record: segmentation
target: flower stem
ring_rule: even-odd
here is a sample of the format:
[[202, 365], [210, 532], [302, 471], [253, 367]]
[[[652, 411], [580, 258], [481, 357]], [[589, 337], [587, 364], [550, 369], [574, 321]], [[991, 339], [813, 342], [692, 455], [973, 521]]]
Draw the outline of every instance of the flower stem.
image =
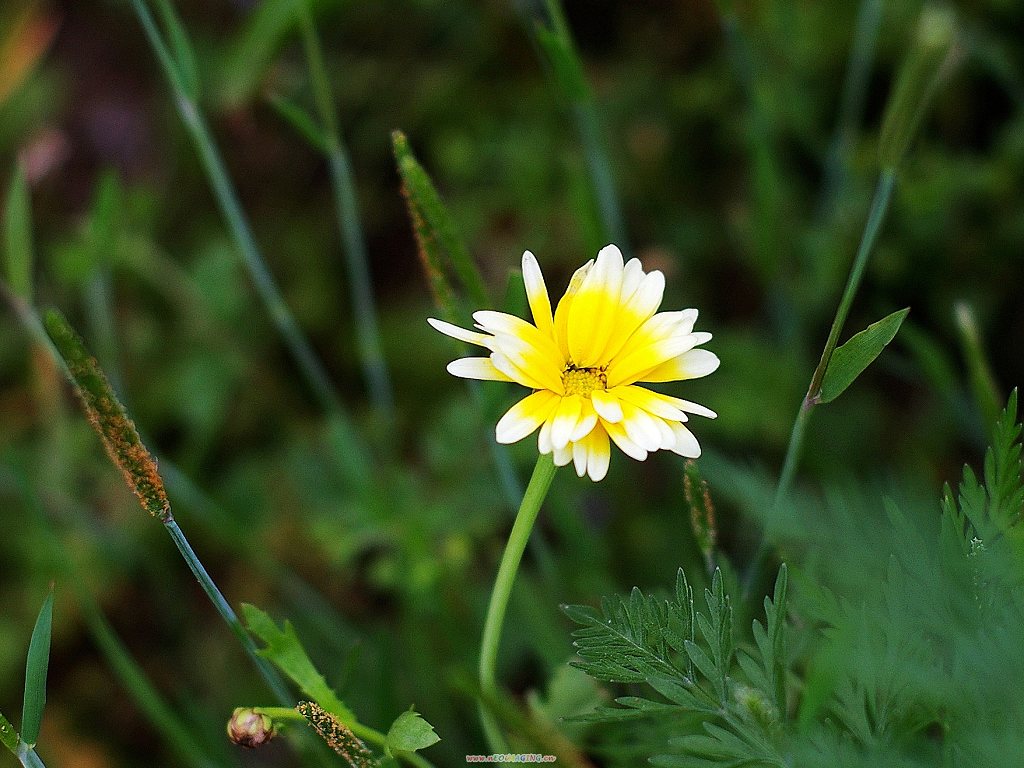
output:
[[[481, 692], [491, 696], [497, 694], [496, 667], [499, 644], [506, 611], [517, 572], [532, 529], [549, 488], [556, 469], [551, 454], [542, 454], [538, 460], [526, 490], [502, 557], [488, 607], [481, 643], [481, 651], [479, 665], [479, 681]], [[496, 753], [509, 751], [497, 721], [481, 701], [480, 708], [480, 717], [490, 749]]]

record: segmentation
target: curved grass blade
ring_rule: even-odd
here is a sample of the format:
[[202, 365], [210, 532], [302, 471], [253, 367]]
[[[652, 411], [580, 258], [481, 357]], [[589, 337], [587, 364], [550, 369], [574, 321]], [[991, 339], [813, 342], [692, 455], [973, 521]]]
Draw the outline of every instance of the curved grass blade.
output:
[[22, 726], [22, 740], [30, 747], [34, 746], [38, 738], [46, 697], [46, 686], [51, 640], [53, 597], [52, 587], [41, 608], [32, 633], [27, 657]]

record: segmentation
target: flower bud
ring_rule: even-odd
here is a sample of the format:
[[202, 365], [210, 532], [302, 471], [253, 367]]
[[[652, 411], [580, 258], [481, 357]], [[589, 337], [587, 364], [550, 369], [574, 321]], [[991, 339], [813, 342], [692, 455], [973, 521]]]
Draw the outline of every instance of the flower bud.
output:
[[272, 719], [268, 716], [253, 708], [244, 708], [240, 707], [235, 709], [227, 725], [227, 733], [230, 740], [235, 744], [248, 748], [256, 748], [270, 741], [276, 734]]

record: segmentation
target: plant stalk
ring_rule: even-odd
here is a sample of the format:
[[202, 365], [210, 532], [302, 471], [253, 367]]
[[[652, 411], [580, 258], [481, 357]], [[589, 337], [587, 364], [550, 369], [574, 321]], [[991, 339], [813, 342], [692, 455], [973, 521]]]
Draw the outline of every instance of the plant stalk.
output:
[[341, 405], [325, 370], [288, 307], [267, 267], [241, 206], [222, 159], [198, 104], [189, 94], [178, 67], [166, 45], [144, 0], [132, 0], [132, 4], [161, 66], [174, 92], [179, 113], [193, 141], [215, 196], [258, 293], [305, 379], [324, 410], [330, 413], [341, 412]]
[[[541, 454], [538, 459], [522, 500], [501, 560], [488, 607], [482, 636], [479, 666], [479, 684], [485, 699], [498, 694], [496, 675], [497, 658], [504, 620], [516, 575], [531, 532], [554, 476], [556, 467], [550, 454]], [[482, 701], [479, 708], [482, 724], [489, 747], [495, 753], [507, 752], [508, 748], [498, 723]]]
[[336, 118], [329, 80], [307, 0], [297, 2], [301, 31], [317, 108], [326, 138], [324, 150], [328, 163], [336, 213], [346, 260], [358, 352], [370, 398], [376, 408], [390, 420], [394, 418], [394, 394], [383, 351], [365, 241], [360, 220], [354, 175]]
[[887, 168], [880, 175], [865, 228], [824, 348], [795, 421], [775, 497], [775, 508], [783, 502], [791, 487], [811, 410], [818, 404], [823, 380], [860, 284], [869, 258], [890, 204], [896, 178], [895, 169]]

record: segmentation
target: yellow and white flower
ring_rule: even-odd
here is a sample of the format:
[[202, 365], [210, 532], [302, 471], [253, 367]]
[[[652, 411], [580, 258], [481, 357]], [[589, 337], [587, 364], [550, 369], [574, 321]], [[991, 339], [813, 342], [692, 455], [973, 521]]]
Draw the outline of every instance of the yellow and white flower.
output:
[[514, 443], [539, 429], [538, 450], [543, 454], [551, 453], [558, 467], [573, 462], [578, 475], [597, 481], [605, 476], [610, 460], [610, 439], [625, 453], [637, 461], [662, 448], [692, 459], [700, 455], [700, 445], [685, 424], [690, 413], [715, 419], [716, 413], [700, 405], [636, 385], [699, 378], [717, 370], [720, 361], [714, 353], [697, 347], [712, 339], [711, 334], [692, 330], [698, 315], [697, 309], [658, 313], [666, 283], [660, 271], [645, 272], [637, 258], [625, 263], [617, 246], [609, 245], [574, 274], [554, 313], [538, 262], [530, 251], [523, 253], [523, 276], [534, 325], [507, 313], [480, 310], [473, 315], [477, 332], [431, 318], [427, 322], [444, 334], [490, 350], [490, 356], [455, 359], [446, 368], [452, 374], [463, 378], [516, 382], [534, 391], [511, 408], [495, 425], [498, 443]]

